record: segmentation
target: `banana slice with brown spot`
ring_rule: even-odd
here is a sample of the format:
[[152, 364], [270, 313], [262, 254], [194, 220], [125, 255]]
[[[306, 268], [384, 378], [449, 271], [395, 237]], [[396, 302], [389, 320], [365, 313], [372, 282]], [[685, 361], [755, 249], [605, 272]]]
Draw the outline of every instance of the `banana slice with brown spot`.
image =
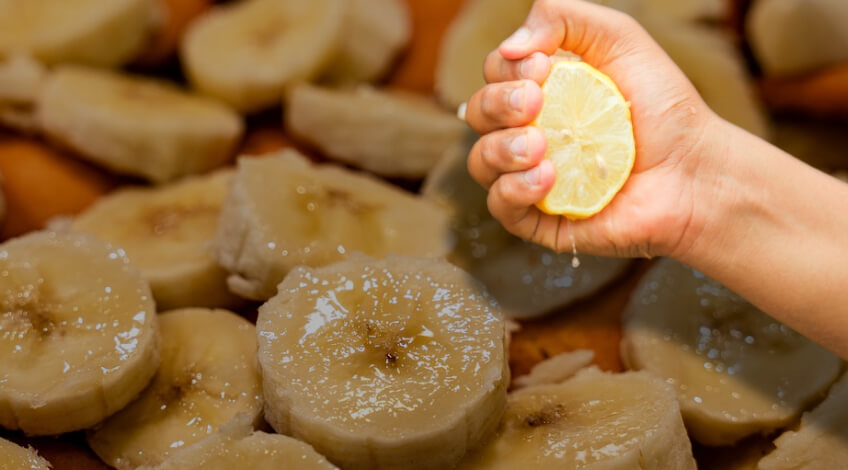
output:
[[645, 276], [633, 295], [624, 315], [623, 359], [628, 367], [648, 370], [666, 379], [676, 387], [684, 419], [693, 438], [706, 445], [729, 445], [749, 435], [768, 433], [789, 424], [836, 379], [842, 364], [839, 358], [763, 313], [741, 298], [701, 273], [669, 259], [663, 259]]
[[432, 203], [407, 193], [382, 181], [332, 165], [314, 165], [297, 152], [286, 150], [277, 155], [256, 159], [241, 159], [232, 189], [225, 203], [216, 239], [217, 260], [233, 274], [229, 279], [230, 289], [242, 296], [254, 299], [267, 299], [275, 294], [277, 286], [289, 270], [299, 265], [322, 266], [341, 260], [356, 251], [380, 258], [392, 254], [405, 254], [415, 256], [442, 256], [450, 250], [452, 240], [447, 226], [448, 218], [444, 210]]
[[178, 450], [201, 440], [243, 412], [253, 424], [259, 421], [262, 409], [261, 384], [255, 353], [256, 349], [255, 327], [245, 319], [227, 310], [183, 309], [159, 314], [162, 339], [161, 365], [152, 382], [132, 404], [99, 425], [88, 434], [88, 444], [103, 461], [119, 470], [133, 469], [142, 465], [157, 465]]
[[39, 129], [38, 123], [35, 117], [35, 106], [38, 95], [46, 77], [47, 71], [44, 65], [29, 55], [17, 53], [0, 60], [0, 124], [25, 133], [36, 133]]
[[158, 466], [148, 467], [140, 467], [139, 470], [234, 470], [246, 468], [253, 470], [278, 470], [282, 469], [303, 470], [330, 470], [338, 469], [307, 444], [287, 436], [256, 431], [247, 416], [239, 415], [231, 422], [221, 427], [220, 431], [200, 441], [177, 452]]
[[422, 178], [435, 166], [446, 150], [462, 140], [468, 127], [453, 114], [445, 111], [425, 97], [410, 93], [382, 91], [363, 85], [351, 90], [337, 90], [304, 84], [292, 89], [286, 111], [286, 126], [293, 135], [317, 147], [330, 157], [383, 176]]
[[347, 0], [247, 0], [217, 7], [192, 24], [184, 36], [181, 46], [181, 57], [186, 73], [195, 87], [204, 93], [222, 100], [239, 110], [248, 112], [279, 105], [287, 87], [296, 82], [314, 78], [329, 65], [339, 50], [342, 38]]
[[13, 52], [28, 53], [47, 63], [72, 62], [107, 67], [114, 67], [128, 62], [140, 51], [153, 28], [158, 11], [154, 2], [150, 0], [75, 0], [71, 2], [64, 0], [0, 0], [0, 57]]
[[18, 429], [29, 435], [52, 435], [90, 427], [127, 405], [149, 382], [159, 363], [157, 320], [150, 289], [139, 273], [130, 265], [123, 251], [85, 235], [39, 232], [0, 244], [0, 427]]
[[277, 431], [303, 439], [344, 469], [430, 469], [453, 468], [467, 450], [482, 444], [492, 433], [502, 414], [509, 378], [504, 347], [504, 322], [493, 300], [484, 293], [477, 282], [445, 261], [398, 257], [376, 260], [364, 257], [354, 257], [319, 269], [296, 268], [280, 285], [279, 294], [261, 307], [257, 324], [259, 332], [259, 355], [266, 396], [266, 418]]
[[227, 272], [216, 263], [212, 250], [212, 243], [222, 206], [233, 178], [233, 170], [221, 170], [208, 175], [192, 177], [167, 185], [157, 187], [124, 189], [107, 195], [74, 219], [70, 226], [71, 230], [89, 233], [123, 248], [132, 262], [149, 282], [159, 310], [189, 307], [218, 307], [238, 305], [239, 301], [226, 287]]
[[776, 449], [760, 461], [758, 465], [759, 470], [829, 470], [843, 467], [848, 460], [848, 375], [844, 375], [831, 389], [826, 399], [813, 410], [803, 415], [799, 429], [786, 432], [775, 441]]
[[562, 384], [534, 386], [514, 392], [509, 396], [506, 412], [496, 437], [478, 452], [469, 457], [459, 468], [463, 470], [510, 470], [516, 468], [594, 470], [694, 470], [696, 466], [673, 390], [661, 380], [647, 373], [607, 374], [588, 369]]

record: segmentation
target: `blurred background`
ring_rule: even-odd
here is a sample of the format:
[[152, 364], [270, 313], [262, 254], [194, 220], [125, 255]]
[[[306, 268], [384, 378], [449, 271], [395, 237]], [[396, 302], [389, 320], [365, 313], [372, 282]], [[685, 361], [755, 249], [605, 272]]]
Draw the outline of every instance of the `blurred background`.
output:
[[[521, 24], [532, 3], [528, 0], [237, 0], [0, 0], [0, 186], [2, 193], [0, 240], [42, 228], [55, 217], [77, 214], [109, 191], [126, 184], [157, 184], [232, 163], [240, 154], [260, 155], [293, 146], [316, 160], [335, 160], [376, 173], [409, 190], [417, 192], [426, 173], [455, 141], [428, 150], [429, 167], [408, 173], [371, 167], [322, 143], [321, 133], [291, 127], [290, 94], [295, 84], [307, 82], [334, 89], [400, 90], [418, 95], [415, 100], [429, 102], [425, 117], [442, 122], [453, 120], [457, 106], [483, 85], [481, 70], [484, 57]], [[772, 142], [810, 164], [831, 173], [848, 171], [848, 2], [841, 0], [596, 0], [634, 15], [678, 64], [714, 110], [724, 118]], [[212, 100], [243, 123], [207, 154], [164, 155], [160, 167], [174, 166], [167, 174], [150, 168], [153, 151], [126, 152], [95, 143], [98, 128], [70, 128], [68, 123], [87, 118], [86, 110], [108, 108], [114, 122], [132, 118], [140, 129], [133, 139], [157, 135], [132, 101], [151, 101], [143, 91], [114, 96], [123, 80], [167, 82], [175, 94]], [[596, 350], [596, 362], [606, 370], [622, 370], [618, 354], [618, 316], [645, 267], [639, 263], [598, 295], [571, 308], [570, 315], [527, 324], [512, 346], [512, 370], [526, 373], [532, 364], [556, 352], [588, 346]], [[50, 94], [43, 89], [53, 72], [72, 63], [110, 75], [107, 85], [67, 86], [72, 99], [60, 107], [65, 119], [53, 119], [42, 107]], [[53, 463], [55, 469], [102, 468], [77, 436], [32, 441]], [[757, 453], [764, 444], [757, 442], [721, 453], [701, 452], [701, 462], [707, 469], [717, 454]], [[181, 106], [174, 97], [147, 104], [162, 109]]]

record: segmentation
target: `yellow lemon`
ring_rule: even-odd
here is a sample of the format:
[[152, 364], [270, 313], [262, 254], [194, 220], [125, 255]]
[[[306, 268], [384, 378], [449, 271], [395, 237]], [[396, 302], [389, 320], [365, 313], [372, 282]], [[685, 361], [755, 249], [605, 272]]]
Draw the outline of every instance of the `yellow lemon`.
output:
[[533, 124], [543, 131], [547, 140], [547, 152], [545, 158], [551, 160], [556, 170], [556, 179], [551, 192], [536, 205], [545, 213], [565, 216], [571, 219], [585, 219], [599, 212], [610, 203], [629, 177], [635, 158], [635, 142], [629, 105], [611, 79], [586, 63], [574, 61], [559, 61], [554, 64], [550, 74], [542, 87], [544, 98], [543, 107]]

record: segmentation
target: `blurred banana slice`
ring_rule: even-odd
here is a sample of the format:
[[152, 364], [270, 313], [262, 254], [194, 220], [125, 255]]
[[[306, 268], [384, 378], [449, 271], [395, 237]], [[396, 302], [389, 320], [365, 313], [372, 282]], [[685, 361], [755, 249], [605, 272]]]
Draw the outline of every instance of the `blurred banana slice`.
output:
[[4, 439], [0, 438], [0, 470], [49, 470], [51, 466], [48, 461], [38, 455], [36, 451], [29, 447], [23, 447]]
[[379, 180], [332, 165], [314, 165], [295, 151], [285, 150], [275, 155], [256, 159], [244, 158], [240, 160], [233, 187], [224, 205], [216, 238], [216, 255], [219, 263], [232, 273], [228, 281], [230, 289], [237, 294], [253, 299], [267, 299], [275, 294], [279, 283], [289, 270], [299, 265], [322, 266], [345, 258], [355, 251], [378, 257], [394, 254], [439, 257], [450, 251], [451, 243], [447, 214], [440, 207]]
[[631, 14], [635, 11], [648, 13], [690, 23], [703, 20], [716, 21], [724, 19], [729, 12], [729, 8], [724, 0], [592, 0], [598, 3], [627, 11]]
[[467, 449], [477, 447], [493, 432], [503, 412], [509, 378], [504, 347], [504, 322], [495, 304], [476, 281], [445, 261], [398, 257], [376, 260], [361, 256], [318, 269], [296, 268], [280, 285], [279, 294], [261, 307], [257, 324], [259, 332], [259, 356], [266, 399], [266, 419], [279, 432], [303, 439], [344, 469], [431, 469], [454, 468]]
[[46, 77], [47, 71], [43, 64], [26, 54], [14, 54], [0, 60], [0, 124], [22, 132], [33, 133], [38, 130], [38, 125], [35, 115], [35, 105], [38, 95]]
[[463, 139], [467, 126], [454, 115], [443, 110], [426, 98], [409, 93], [380, 91], [363, 85], [352, 90], [334, 90], [305, 84], [292, 89], [286, 111], [286, 123], [289, 131], [296, 137], [314, 145], [330, 157], [384, 176], [422, 178], [435, 165], [447, 149]]
[[162, 342], [162, 363], [152, 382], [133, 403], [96, 427], [88, 436], [88, 444], [103, 461], [119, 470], [133, 469], [141, 465], [157, 465], [181, 448], [192, 444], [217, 431], [220, 426], [229, 422], [242, 412], [252, 424], [259, 421], [262, 409], [261, 383], [256, 360], [256, 329], [248, 321], [227, 310], [183, 309], [159, 314]]
[[506, 412], [497, 435], [490, 443], [460, 465], [461, 470], [483, 469], [490, 470], [525, 468], [539, 469], [678, 470], [694, 470], [696, 466], [674, 394], [670, 387], [661, 380], [647, 373], [606, 374], [595, 370], [586, 370], [564, 384], [536, 386], [517, 391], [509, 396]]
[[342, 38], [347, 0], [246, 0], [234, 4], [217, 7], [193, 23], [183, 37], [181, 56], [185, 70], [194, 86], [205, 94], [221, 99], [241, 111], [255, 111], [279, 104], [287, 87], [295, 82], [314, 78], [329, 64], [339, 50]]
[[456, 249], [450, 256], [451, 261], [465, 269], [485, 284], [489, 292], [496, 298], [509, 318], [529, 318], [543, 315], [593, 294], [623, 274], [630, 265], [630, 260], [580, 255], [580, 267], [574, 268], [571, 254], [560, 254], [512, 236], [489, 214], [486, 203], [487, 192], [468, 174], [466, 162], [470, 141], [450, 149], [426, 179], [422, 191], [423, 195], [451, 211], [451, 225], [457, 239]]
[[159, 364], [157, 320], [149, 287], [120, 250], [85, 235], [38, 232], [0, 244], [0, 392], [0, 426], [32, 435], [52, 435], [90, 427], [125, 406], [147, 385]]
[[633, 295], [624, 315], [623, 360], [628, 367], [648, 370], [666, 379], [676, 387], [684, 419], [693, 438], [706, 445], [729, 445], [749, 435], [768, 433], [790, 423], [829, 386], [840, 372], [841, 362], [839, 358], [763, 313], [741, 298], [699, 272], [671, 260], [663, 259], [645, 276]]
[[752, 3], [751, 9], [746, 18], [746, 30], [748, 39], [755, 56], [767, 75], [782, 76], [802, 74], [824, 66], [848, 62], [848, 30], [845, 26], [848, 21], [848, 3], [843, 0], [758, 0]]
[[412, 32], [410, 13], [407, 3], [401, 0], [348, 0], [344, 28], [344, 37], [339, 55], [332, 63], [327, 73], [329, 80], [339, 82], [367, 82], [374, 81], [385, 75], [394, 60], [410, 41]]
[[143, 466], [137, 470], [232, 470], [245, 468], [252, 470], [330, 470], [338, 469], [307, 444], [287, 436], [254, 431], [253, 425], [246, 416], [239, 415], [231, 422], [221, 427], [220, 431], [200, 441], [177, 452], [159, 465], [151, 467]]
[[192, 177], [161, 187], [123, 189], [105, 196], [73, 220], [70, 230], [89, 233], [121, 247], [150, 284], [159, 311], [187, 307], [211, 307], [234, 306], [239, 300], [227, 290], [226, 282], [227, 272], [216, 263], [212, 250], [212, 244], [223, 202], [228, 192], [234, 174], [233, 170], [220, 170], [212, 174]]
[[529, 374], [517, 377], [513, 381], [513, 385], [515, 389], [524, 388], [532, 386], [558, 384], [563, 382], [572, 377], [581, 370], [589, 366], [594, 359], [595, 353], [591, 350], [577, 350], [559, 354], [549, 358], [533, 366]]
[[152, 79], [123, 75], [113, 72], [73, 66], [64, 66], [54, 71], [43, 86], [38, 102], [38, 121], [48, 136], [80, 153], [83, 157], [118, 172], [139, 176], [154, 182], [164, 182], [189, 174], [202, 172], [221, 165], [230, 157], [243, 132], [243, 122], [235, 112], [213, 100], [185, 93], [173, 86]]
[[846, 375], [832, 387], [826, 399], [813, 410], [803, 415], [799, 430], [789, 431], [780, 436], [775, 442], [777, 449], [759, 461], [759, 470], [829, 470], [843, 467], [848, 460], [848, 375]]
[[468, 0], [464, 5], [447, 30], [442, 40], [436, 68], [435, 89], [440, 101], [451, 109], [455, 109], [470, 98], [472, 94], [485, 85], [483, 74], [483, 64], [488, 54], [499, 46], [499, 44], [521, 26], [532, 5], [532, 0]]
[[155, 23], [158, 11], [153, 0], [0, 0], [0, 57], [16, 51], [28, 53], [49, 64], [72, 62], [107, 67], [119, 66], [131, 60], [144, 45]]

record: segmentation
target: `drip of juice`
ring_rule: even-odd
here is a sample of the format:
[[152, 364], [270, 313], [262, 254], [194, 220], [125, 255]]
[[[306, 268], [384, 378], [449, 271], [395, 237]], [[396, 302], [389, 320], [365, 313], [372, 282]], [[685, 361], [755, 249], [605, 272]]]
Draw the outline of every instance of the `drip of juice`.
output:
[[571, 226], [571, 220], [567, 218], [567, 227], [569, 239], [571, 243], [573, 259], [572, 257], [572, 264], [571, 262], [573, 268], [579, 268], [580, 264], [578, 257], [578, 251], [577, 253], [575, 238]]

